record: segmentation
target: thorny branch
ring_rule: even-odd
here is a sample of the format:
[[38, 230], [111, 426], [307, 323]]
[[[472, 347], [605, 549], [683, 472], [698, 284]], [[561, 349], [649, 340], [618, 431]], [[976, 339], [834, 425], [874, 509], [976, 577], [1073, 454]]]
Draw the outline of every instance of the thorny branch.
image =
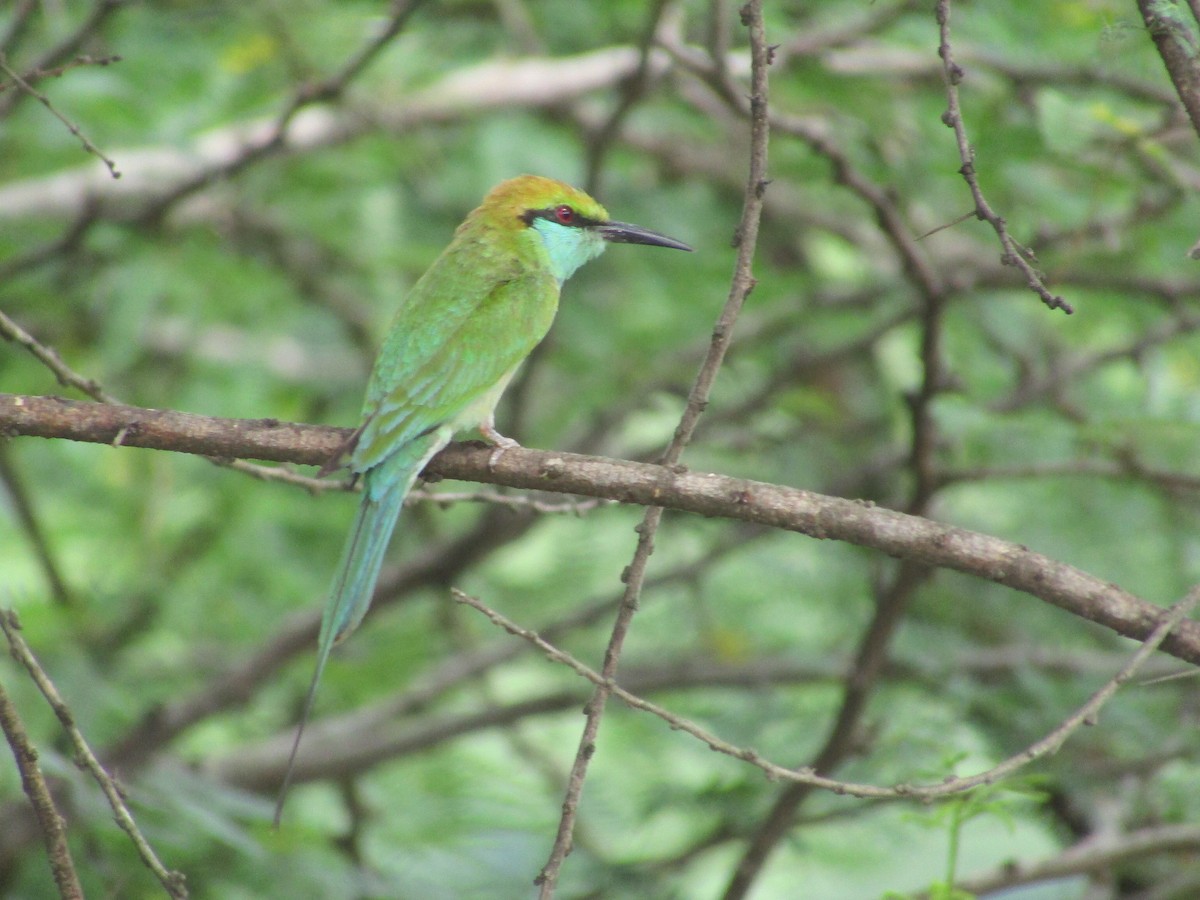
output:
[[631, 708], [657, 716], [675, 730], [691, 735], [714, 751], [744, 761], [762, 770], [769, 779], [822, 788], [838, 794], [878, 800], [914, 799], [929, 801], [963, 793], [984, 785], [994, 784], [1032, 762], [1056, 751], [1080, 728], [1096, 721], [1100, 711], [1117, 690], [1130, 681], [1173, 629], [1177, 628], [1200, 600], [1199, 587], [1170, 609], [1169, 614], [1117, 673], [1104, 684], [1078, 709], [1042, 738], [997, 765], [974, 775], [949, 777], [932, 784], [900, 784], [890, 788], [823, 777], [814, 767], [793, 768], [781, 766], [766, 759], [751, 748], [738, 746], [724, 740], [695, 723], [629, 691], [550, 643], [537, 633], [522, 627], [480, 601], [455, 588], [452, 593], [456, 601], [474, 608], [503, 630], [530, 643], [552, 661], [567, 667], [598, 687], [603, 687]]
[[[85, 43], [99, 34], [107, 20], [124, 5], [124, 0], [96, 0], [89, 12], [72, 31], [65, 35], [59, 43], [46, 50], [27, 67], [27, 71], [35, 73], [52, 70], [76, 54]], [[0, 43], [0, 53], [6, 53], [16, 41], [28, 20], [28, 16], [33, 10], [34, 3], [19, 8], [12, 24], [13, 29]], [[21, 100], [30, 95], [23, 90], [0, 94], [0, 120], [11, 114]]]
[[[736, 260], [730, 292], [714, 328], [710, 348], [689, 393], [684, 413], [660, 462], [669, 468], [676, 465], [695, 430], [732, 339], [734, 324], [755, 282], [751, 271], [767, 183], [767, 151], [769, 130], [767, 69], [771, 61], [763, 25], [761, 0], [750, 0], [740, 10], [741, 22], [748, 29], [751, 58], [750, 108], [751, 112], [750, 163], [741, 219], [735, 232]], [[637, 530], [638, 541], [631, 563], [622, 574], [625, 589], [605, 654], [599, 682], [585, 709], [586, 720], [568, 780], [563, 810], [550, 856], [536, 880], [542, 900], [552, 898], [561, 866], [572, 846], [572, 836], [586, 775], [624, 643], [637, 609], [663, 511], [662, 506], [649, 505]]]
[[177, 900], [184, 900], [188, 895], [182, 874], [165, 868], [135, 823], [120, 789], [93, 753], [75, 723], [74, 716], [20, 634], [20, 626], [15, 612], [0, 609], [0, 627], [8, 641], [12, 654], [26, 669], [54, 712], [66, 734], [76, 759], [82, 768], [89, 772], [100, 787], [111, 807], [117, 824], [128, 835], [144, 865], [153, 872], [169, 895]]
[[1051, 309], [1059, 309], [1068, 314], [1074, 311], [1072, 306], [1060, 296], [1052, 293], [1045, 285], [1041, 274], [1034, 268], [1035, 260], [1031, 251], [1017, 243], [1008, 232], [1006, 221], [988, 203], [981, 189], [975, 164], [975, 153], [969, 142], [959, 103], [958, 87], [964, 76], [964, 71], [954, 60], [950, 39], [950, 0], [938, 0], [936, 12], [940, 33], [939, 55], [943, 61], [948, 107], [942, 118], [943, 123], [954, 131], [962, 165], [960, 171], [971, 192], [976, 217], [989, 223], [995, 231], [1003, 249], [1002, 263], [1014, 266], [1025, 276], [1028, 287]]
[[[406, 727], [403, 737], [395, 737], [395, 723], [399, 720], [409, 722], [457, 688], [474, 681], [522, 654], [524, 646], [503, 640], [482, 647], [479, 651], [451, 656], [418, 679], [385, 699], [348, 712], [329, 715], [312, 723], [308, 753], [298, 761], [296, 782], [326, 777], [386, 759], [432, 747], [449, 736], [470, 730], [474, 726], [458, 717], [437, 716], [420, 737]], [[209, 769], [215, 777], [250, 789], [275, 791], [290, 751], [291, 733], [284, 731], [254, 747], [243, 746], [224, 759], [216, 759]], [[583, 603], [565, 615], [541, 623], [537, 632], [550, 640], [560, 640], [597, 625], [615, 610], [620, 598], [606, 595]], [[747, 530], [707, 548], [705, 552], [648, 580], [651, 587], [661, 588], [692, 581], [709, 561], [726, 557], [764, 534], [760, 531]], [[444, 569], [422, 572], [418, 566], [399, 586], [394, 578], [382, 600], [419, 583], [451, 581]], [[263, 680], [266, 665], [246, 665], [239, 681]], [[525, 710], [560, 708], [543, 697]], [[581, 699], [574, 693], [562, 702], [578, 707]], [[504, 712], [505, 722], [521, 716], [521, 712]], [[475, 726], [499, 720], [474, 718]], [[346, 747], [347, 735], [355, 735], [354, 747]], [[457, 545], [477, 547], [478, 538]], [[279, 654], [274, 652], [270, 656], [273, 665]], [[168, 710], [164, 717], [175, 718]]]
[[[82, 55], [65, 64], [46, 69], [29, 71], [22, 74], [23, 83], [31, 86], [34, 82], [49, 78], [57, 78], [71, 70], [88, 66], [107, 66], [122, 61], [122, 57], [115, 55], [96, 57]], [[0, 83], [0, 93], [10, 89], [11, 85]]]
[[[13, 753], [25, 792], [36, 817], [49, 860], [53, 879], [63, 900], [81, 900], [84, 896], [66, 838], [66, 826], [38, 764], [38, 753], [29, 738], [15, 706], [0, 684], [0, 727]], [[0, 610], [0, 616], [9, 615], [4, 611]]]
[[95, 156], [104, 163], [113, 179], [121, 178], [121, 174], [114, 161], [102, 152], [83, 132], [80, 127], [59, 110], [46, 95], [32, 86], [28, 80], [10, 68], [4, 56], [0, 53], [0, 71], [9, 76], [19, 89], [38, 101], [67, 128], [70, 133], [79, 140], [85, 151]]

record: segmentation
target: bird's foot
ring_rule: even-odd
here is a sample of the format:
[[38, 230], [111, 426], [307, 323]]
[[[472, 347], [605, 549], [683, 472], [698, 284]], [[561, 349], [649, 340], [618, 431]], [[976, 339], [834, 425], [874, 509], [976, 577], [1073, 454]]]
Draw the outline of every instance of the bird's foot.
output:
[[500, 459], [507, 450], [522, 446], [516, 440], [500, 434], [496, 429], [493, 421], [490, 417], [478, 427], [480, 432], [495, 448], [489, 457], [488, 464], [489, 470], [494, 470]]

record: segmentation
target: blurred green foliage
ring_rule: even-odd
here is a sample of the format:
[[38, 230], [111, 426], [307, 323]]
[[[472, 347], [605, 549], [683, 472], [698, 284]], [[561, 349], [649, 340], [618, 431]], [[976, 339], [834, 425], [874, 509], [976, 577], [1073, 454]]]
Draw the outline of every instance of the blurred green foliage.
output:
[[[123, 402], [227, 416], [354, 424], [373, 351], [398, 300], [492, 183], [527, 170], [591, 187], [615, 217], [662, 230], [697, 247], [695, 255], [612, 250], [568, 284], [556, 328], [499, 407], [498, 426], [527, 445], [650, 459], [667, 443], [727, 292], [746, 169], [747, 125], [687, 63], [725, 35], [733, 77], [745, 80], [745, 36], [734, 3], [431, 0], [326, 109], [353, 123], [352, 137], [265, 157], [165, 204], [103, 201], [72, 243], [36, 259], [74, 220], [50, 186], [100, 164], [43, 105], [26, 96], [0, 124], [0, 309]], [[1197, 238], [1200, 153], [1132, 4], [1113, 0], [953, 4], [954, 51], [966, 74], [960, 96], [983, 191], [1076, 314], [1049, 311], [1001, 259], [995, 233], [974, 217], [921, 239], [917, 250], [947, 287], [940, 348], [944, 380], [935, 399], [932, 517], [1019, 542], [1166, 606], [1198, 579], [1200, 280], [1186, 252]], [[271, 789], [224, 776], [284, 745], [309, 674], [310, 654], [291, 649], [121, 776], [146, 837], [197, 897], [526, 897], [552, 842], [587, 686], [448, 599], [454, 585], [538, 631], [596, 606], [587, 623], [555, 633], [555, 642], [597, 669], [641, 510], [608, 505], [574, 516], [462, 502], [410, 506], [392, 549], [388, 596], [330, 665], [317, 717], [365, 711], [337, 724], [345, 744], [417, 736], [376, 764], [296, 788], [281, 832], [270, 831]], [[256, 481], [193, 457], [23, 438], [0, 445], [0, 591], [94, 747], [112, 749], [158, 710], [205, 695], [317, 614], [355, 501]], [[907, 508], [913, 494], [911, 397], [923, 382], [926, 297], [898, 257], [894, 238], [813, 145], [776, 128], [754, 289], [687, 465]], [[783, 765], [806, 766], [821, 749], [844, 697], [844, 672], [896, 569], [893, 561], [847, 546], [668, 513], [621, 668], [634, 690]], [[906, 896], [1040, 859], [1094, 835], [1200, 820], [1195, 692], [1189, 681], [1126, 688], [1059, 752], [987, 795], [931, 808], [813, 793], [753, 888], [754, 899]], [[1065, 612], [979, 579], [939, 572], [917, 587], [836, 777], [887, 785], [975, 772], [1017, 752], [1056, 726], [1121, 666], [1132, 645]], [[383, 2], [176, 2], [120, 6], [78, 49], [119, 63], [76, 66], [34, 85], [132, 180], [170, 187], [147, 151], [190, 154], [249, 122], [274, 122], [302, 86], [332, 75], [377, 32], [389, 12]], [[893, 202], [915, 237], [972, 211], [950, 130], [931, 3], [766, 2], [773, 112], [819, 126], [855, 173]], [[718, 897], [782, 786], [651, 718], [614, 704], [604, 721], [560, 897]], [[546, 57], [573, 71], [597, 50], [637, 47], [660, 12], [654, 71], [602, 153], [598, 134], [623, 97], [624, 74], [569, 97], [404, 119], [412, 98], [489, 62]], [[94, 896], [153, 897], [158, 890], [92, 786], [64, 758], [55, 721], [13, 663], [0, 673], [61, 792], [84, 885]], [[81, 25], [94, 3], [64, 1], [0, 7], [8, 64], [21, 72]], [[0, 839], [0, 894], [25, 898], [55, 894], [38, 843]], [[1200, 891], [1181, 858], [1163, 850], [1102, 871], [1128, 895], [1174, 884]], [[30, 354], [0, 344], [0, 391], [33, 394], [66, 392]], [[25, 496], [67, 593], [55, 598], [17, 497]], [[1080, 874], [1005, 895], [1043, 900], [1082, 896]], [[16, 771], [1, 766], [0, 818], [25, 814]], [[448, 666], [512, 649], [477, 675], [450, 679]], [[448, 684], [411, 708], [396, 705], [435, 676]], [[507, 97], [516, 81], [492, 76], [471, 89]], [[445, 559], [448, 576], [421, 574], [428, 559]]]

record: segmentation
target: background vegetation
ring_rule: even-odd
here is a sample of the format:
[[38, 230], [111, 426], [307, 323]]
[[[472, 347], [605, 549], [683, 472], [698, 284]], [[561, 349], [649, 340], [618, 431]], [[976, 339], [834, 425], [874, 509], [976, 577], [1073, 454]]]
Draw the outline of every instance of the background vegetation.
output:
[[[874, 539], [822, 541], [752, 522], [667, 511], [620, 659], [618, 684], [762, 759], [860, 785], [850, 791], [779, 779], [615, 698], [607, 705], [574, 825], [574, 850], [542, 893], [568, 897], [855, 898], [937, 896], [1184, 898], [1200, 895], [1200, 740], [1194, 679], [1143, 683], [1200, 660], [1191, 622], [1081, 727], [1069, 718], [1131, 660], [1152, 627], [1200, 578], [1200, 274], [1188, 252], [1200, 236], [1198, 139], [1163, 63], [1171, 48], [1195, 48], [1200, 29], [1183, 4], [1098, 0], [958, 2], [933, 2], [764, 0], [771, 135], [754, 279], [711, 399], [682, 461], [688, 468], [871, 502], [854, 508], [875, 528], [891, 508], [1013, 543], [944, 569], [945, 541], [919, 535], [892, 560]], [[751, 156], [749, 31], [759, 7], [718, 0], [450, 0], [415, 2], [13, 0], [0, 10], [0, 389], [10, 395], [62, 395], [213, 415], [353, 426], [376, 345], [398, 300], [492, 183], [526, 171], [559, 177], [592, 190], [613, 214], [690, 242], [694, 255], [617, 246], [569, 282], [555, 329], [500, 405], [498, 426], [530, 447], [655, 462], [670, 440], [730, 289]], [[273, 798], [311, 666], [316, 622], [355, 500], [165, 452], [18, 436], [0, 445], [0, 593], [87, 740], [121, 785], [144, 839], [195, 897], [528, 897], [554, 843], [591, 684], [450, 596], [455, 587], [599, 670], [645, 511], [641, 507], [443, 481], [407, 509], [368, 622], [333, 658], [282, 829], [270, 829]], [[21, 665], [0, 661], [6, 725], [23, 724], [66, 826], [66, 849], [89, 896], [146, 897], [163, 892]], [[34, 898], [60, 894], [16, 766], [0, 766], [0, 894]], [[968, 792], [902, 790], [986, 771], [1052, 734], [1062, 746]], [[840, 507], [807, 533], [841, 538], [850, 516]]]

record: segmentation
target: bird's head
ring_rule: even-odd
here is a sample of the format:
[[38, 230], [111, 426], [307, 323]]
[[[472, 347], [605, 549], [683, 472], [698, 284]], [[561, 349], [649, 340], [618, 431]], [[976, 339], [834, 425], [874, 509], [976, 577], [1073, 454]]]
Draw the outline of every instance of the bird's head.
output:
[[601, 253], [608, 243], [642, 244], [691, 251], [688, 245], [654, 231], [636, 225], [611, 220], [605, 208], [586, 193], [560, 181], [538, 176], [524, 175], [503, 182], [492, 189], [476, 212], [493, 226], [508, 228], [537, 239], [548, 254], [552, 270], [561, 284], [581, 265]]

